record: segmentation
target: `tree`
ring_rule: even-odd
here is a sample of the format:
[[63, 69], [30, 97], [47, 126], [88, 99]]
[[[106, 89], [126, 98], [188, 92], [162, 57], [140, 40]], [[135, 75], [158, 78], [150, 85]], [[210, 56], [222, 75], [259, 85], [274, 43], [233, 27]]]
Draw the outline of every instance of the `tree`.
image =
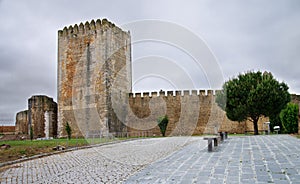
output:
[[259, 71], [257, 72], [248, 72], [244, 74], [240, 74], [237, 78], [234, 78], [224, 83], [221, 91], [217, 92], [216, 97], [216, 103], [225, 111], [228, 118], [233, 121], [239, 121], [239, 122], [247, 120], [247, 119], [253, 122], [254, 128], [254, 134], [258, 136], [258, 121], [261, 116], [269, 117], [280, 113], [281, 111], [291, 99], [288, 90], [288, 85], [282, 82], [281, 83], [274, 79], [271, 73], [265, 72], [263, 74]]
[[163, 117], [159, 117], [157, 121], [158, 123], [158, 125], [163, 136], [164, 138], [165, 136], [165, 134], [168, 122], [168, 117], [166, 116], [161, 116]]
[[281, 111], [280, 115], [280, 119], [282, 123], [284, 132], [289, 133], [297, 133], [298, 131], [298, 122], [299, 106], [297, 104], [289, 103], [286, 108]]
[[66, 131], [68, 135], [68, 139], [70, 140], [71, 138], [72, 130], [68, 122], [67, 121], [65, 128]]

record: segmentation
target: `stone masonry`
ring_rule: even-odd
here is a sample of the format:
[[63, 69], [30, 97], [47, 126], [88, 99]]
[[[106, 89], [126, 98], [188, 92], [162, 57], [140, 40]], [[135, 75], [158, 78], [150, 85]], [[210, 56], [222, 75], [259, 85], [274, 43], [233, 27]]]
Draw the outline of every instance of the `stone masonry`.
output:
[[53, 101], [53, 99], [46, 96], [40, 95], [38, 96], [33, 96], [29, 99], [28, 100], [28, 121], [29, 127], [31, 126], [33, 130], [33, 133], [34, 137], [56, 137], [57, 135], [57, 103]]
[[28, 134], [28, 110], [23, 111], [19, 112], [16, 115], [16, 124], [15, 133], [18, 134]]
[[[73, 132], [73, 136], [88, 136], [96, 131], [111, 132], [115, 132], [126, 131], [125, 127], [112, 109], [112, 93], [114, 92], [121, 95], [128, 94], [131, 90], [131, 44], [129, 32], [123, 31], [112, 23], [105, 19], [101, 20], [86, 22], [85, 24], [81, 23], [79, 25], [70, 26], [58, 31], [58, 125], [58, 132], [61, 137], [66, 135], [64, 128], [67, 121], [71, 125]], [[122, 112], [122, 117], [126, 118], [126, 108]]]
[[43, 95], [36, 95], [28, 99], [28, 110], [22, 111], [16, 114], [16, 134], [26, 134], [30, 135], [30, 127], [32, 127], [33, 133], [34, 138], [47, 137], [56, 137], [57, 135], [57, 103], [53, 101], [53, 99]]
[[[179, 135], [190, 135], [213, 134], [217, 131], [225, 131], [231, 133], [243, 133], [247, 130], [253, 130], [253, 123], [249, 121], [241, 122], [235, 122], [228, 119], [224, 111], [218, 107], [215, 101], [215, 97], [212, 90], [205, 91], [205, 90], [196, 91], [196, 90], [189, 91], [167, 91], [167, 96], [163, 90], [159, 94], [156, 92], [152, 92], [150, 96], [149, 92], [141, 94], [142, 93], [129, 94], [129, 102], [130, 108], [127, 121], [128, 131], [132, 132], [143, 130], [152, 132], [153, 134], [160, 135], [160, 130], [157, 124], [157, 118], [166, 114], [169, 118], [169, 122], [166, 134], [174, 136]], [[269, 120], [267, 118], [261, 118], [259, 122], [259, 130], [264, 130], [263, 123]]]

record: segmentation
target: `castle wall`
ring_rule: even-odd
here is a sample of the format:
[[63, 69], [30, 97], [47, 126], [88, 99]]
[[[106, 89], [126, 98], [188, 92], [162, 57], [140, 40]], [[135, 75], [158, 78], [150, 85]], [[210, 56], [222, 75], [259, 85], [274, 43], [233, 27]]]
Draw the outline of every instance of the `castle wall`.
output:
[[88, 136], [89, 132], [110, 130], [111, 132], [124, 131], [125, 126], [121, 122], [113, 110], [113, 93], [123, 95], [131, 91], [131, 47], [130, 34], [123, 31], [105, 19], [99, 20], [93, 21], [83, 24], [66, 27], [62, 30], [58, 31], [58, 133], [61, 137], [66, 135], [64, 128], [67, 121], [72, 128], [72, 136]]
[[[226, 131], [230, 133], [243, 133], [247, 130], [253, 130], [252, 122], [234, 122], [229, 120], [226, 116], [224, 111], [218, 107], [215, 101], [215, 97], [212, 90], [207, 91], [201, 90], [199, 91], [168, 91], [165, 96], [165, 92], [160, 92], [159, 95], [155, 92], [150, 94], [148, 93], [142, 93], [129, 94], [129, 104], [130, 108], [127, 121], [128, 130], [129, 132], [144, 131], [152, 132], [153, 134], [160, 135], [160, 130], [157, 124], [157, 118], [161, 116], [167, 115], [169, 119], [169, 123], [165, 134], [174, 136], [177, 135], [189, 135], [212, 134], [216, 131]], [[259, 126], [261, 129], [264, 120], [259, 121]]]
[[[160, 130], [157, 124], [157, 118], [161, 116], [167, 115], [169, 119], [169, 123], [167, 129], [166, 135], [190, 135], [211, 134], [216, 132], [214, 131], [223, 131], [231, 133], [243, 133], [246, 131], [254, 131], [253, 122], [248, 120], [243, 122], [230, 121], [226, 116], [226, 114], [215, 102], [214, 92], [210, 90], [206, 91], [202, 90], [199, 91], [168, 91], [166, 95], [164, 91], [159, 93], [155, 92], [149, 93], [149, 92], [141, 94], [142, 93], [129, 94], [129, 101], [130, 111], [128, 121], [127, 123], [129, 132], [148, 131], [156, 135], [160, 135]], [[269, 117], [261, 117], [258, 122], [258, 131], [266, 130], [265, 122], [269, 122]], [[291, 95], [291, 102], [300, 105], [300, 95]], [[300, 131], [300, 123], [298, 123], [299, 129]]]
[[18, 134], [28, 134], [28, 110], [23, 111], [19, 112], [16, 115], [16, 120], [15, 133]]

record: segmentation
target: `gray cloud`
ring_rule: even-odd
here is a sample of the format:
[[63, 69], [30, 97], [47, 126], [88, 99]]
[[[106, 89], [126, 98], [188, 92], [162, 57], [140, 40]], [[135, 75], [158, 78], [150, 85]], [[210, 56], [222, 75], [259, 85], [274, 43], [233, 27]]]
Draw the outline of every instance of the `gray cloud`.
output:
[[[93, 19], [106, 17], [113, 22], [120, 26], [132, 21], [146, 19], [154, 19], [173, 22], [190, 30], [205, 41], [217, 58], [226, 79], [248, 70], [267, 70], [272, 72], [277, 79], [285, 81], [289, 84], [291, 92], [300, 94], [300, 82], [296, 79], [300, 74], [299, 67], [300, 49], [300, 2], [296, 0], [251, 0], [247, 1], [233, 0], [220, 1], [214, 0], [203, 0], [179, 1], [167, 0], [163, 1], [153, 0], [146, 0], [142, 1], [136, 0], [124, 1], [120, 0], [104, 1], [89, 0], [85, 1], [75, 0], [51, 0], [45, 1], [29, 0], [25, 1], [19, 0], [0, 0], [0, 97], [0, 119], [14, 119], [14, 114], [27, 107], [27, 98], [34, 94], [46, 94], [56, 99], [57, 30], [67, 26]], [[162, 53], [163, 49], [156, 49], [137, 47], [133, 46], [133, 56], [140, 57], [148, 53], [165, 56], [172, 59], [191, 75], [194, 81], [203, 81], [203, 71], [187, 66], [187, 57], [177, 53], [172, 56], [168, 53]], [[136, 87], [137, 92], [152, 88], [157, 89], [154, 82], [147, 78], [144, 85], [141, 80]], [[198, 82], [196, 86], [201, 88], [202, 83]]]

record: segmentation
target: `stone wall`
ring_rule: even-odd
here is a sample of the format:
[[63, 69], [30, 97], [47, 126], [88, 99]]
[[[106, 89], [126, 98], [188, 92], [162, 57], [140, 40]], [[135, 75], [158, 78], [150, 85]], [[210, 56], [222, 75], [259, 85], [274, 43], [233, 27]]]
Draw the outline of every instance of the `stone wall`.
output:
[[[158, 96], [157, 92], [147, 93], [134, 93], [129, 94], [129, 104], [130, 108], [126, 124], [129, 132], [146, 131], [152, 132], [153, 134], [160, 135], [160, 131], [157, 125], [157, 118], [164, 115], [168, 115], [169, 121], [166, 134], [169, 135], [189, 135], [212, 134], [218, 131], [225, 131], [231, 133], [243, 133], [247, 130], [253, 130], [253, 123], [248, 121], [242, 122], [235, 122], [228, 119], [224, 111], [218, 107], [215, 101], [215, 97], [212, 90], [205, 91], [203, 90], [198, 91], [194, 90], [192, 91], [168, 91], [166, 95], [164, 91], [161, 91]], [[261, 118], [259, 122], [259, 130], [263, 130], [263, 123], [269, 120], [265, 118]]]
[[16, 118], [16, 128], [15, 133], [18, 134], [25, 134], [29, 135], [30, 133], [30, 127], [32, 127], [34, 138], [47, 137], [56, 137], [57, 135], [57, 103], [53, 101], [53, 99], [43, 95], [35, 95], [28, 99], [28, 110], [22, 111], [17, 113]]
[[14, 134], [15, 130], [16, 127], [14, 126], [5, 126], [1, 125], [0, 128], [0, 133], [3, 134]]
[[[83, 24], [66, 27], [62, 30], [58, 31], [58, 132], [60, 136], [67, 136], [64, 128], [67, 121], [73, 129], [72, 136], [87, 136], [94, 131], [109, 131], [113, 132], [120, 131], [124, 131], [125, 126], [121, 122], [112, 109], [112, 93], [123, 95], [131, 91], [131, 44], [129, 32], [125, 32], [110, 22], [105, 19], [93, 21]], [[125, 118], [126, 112], [123, 113]]]
[[57, 135], [57, 106], [56, 102], [53, 101], [53, 99], [46, 96], [40, 95], [36, 96], [32, 96], [32, 97], [28, 99], [28, 121], [29, 127], [31, 126], [33, 130], [33, 134], [35, 138], [40, 137], [46, 137], [46, 133], [49, 137], [56, 137]]
[[28, 110], [23, 111], [19, 112], [16, 115], [16, 124], [15, 133], [18, 134], [28, 134]]
[[[202, 90], [198, 91], [192, 90], [194, 91], [170, 91], [166, 92], [162, 91], [158, 93], [156, 92], [148, 93], [150, 92], [142, 93], [129, 93], [129, 104], [130, 108], [126, 125], [129, 132], [147, 131], [160, 136], [160, 130], [157, 124], [157, 118], [164, 115], [167, 115], [169, 119], [169, 123], [167, 129], [167, 135], [188, 135], [211, 134], [217, 131], [225, 131], [231, 133], [243, 133], [246, 131], [254, 131], [253, 122], [249, 121], [239, 122], [232, 121], [227, 118], [225, 112], [216, 105], [215, 100], [214, 92], [210, 90], [206, 91]], [[260, 117], [258, 124], [258, 130], [262, 131], [268, 129], [264, 123], [269, 121], [269, 117]], [[300, 105], [300, 95], [292, 95], [292, 102]]]

